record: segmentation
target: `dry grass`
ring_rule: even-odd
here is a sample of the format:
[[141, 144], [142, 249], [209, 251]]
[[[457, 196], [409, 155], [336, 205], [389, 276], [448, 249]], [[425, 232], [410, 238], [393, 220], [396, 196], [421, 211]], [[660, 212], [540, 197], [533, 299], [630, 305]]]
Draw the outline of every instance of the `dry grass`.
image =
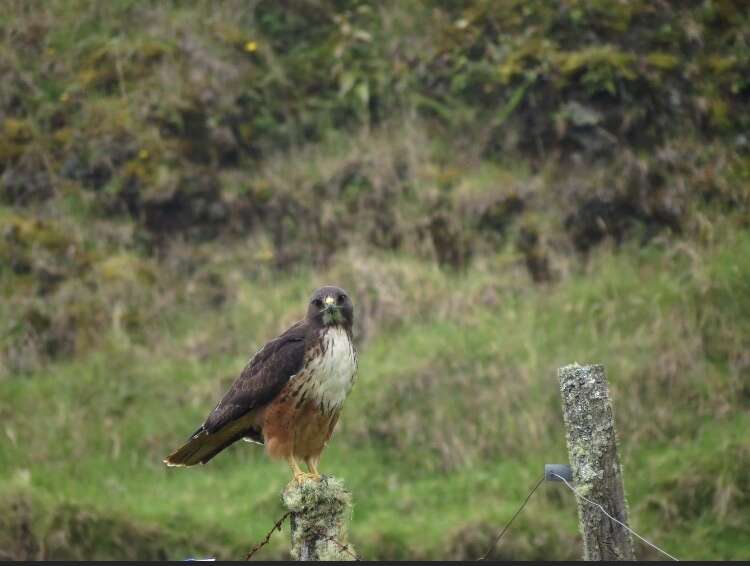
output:
[[[565, 459], [554, 369], [574, 360], [604, 362], [610, 376], [634, 523], [682, 557], [733, 558], [748, 556], [746, 412], [750, 398], [747, 208], [750, 203], [750, 169], [741, 129], [746, 101], [745, 53], [727, 46], [745, 45], [746, 28], [730, 4], [678, 9], [665, 4], [659, 18], [677, 13], [708, 51], [682, 56], [683, 28], [672, 28], [668, 38], [635, 16], [649, 4], [613, 2], [614, 10], [552, 10], [546, 2], [498, 11], [485, 1], [437, 9], [418, 2], [337, 10], [328, 2], [303, 2], [282, 14], [273, 2], [96, 2], [59, 0], [32, 7], [21, 0], [7, 2], [9, 16], [0, 23], [0, 397], [1, 546], [10, 558], [182, 558], [190, 551], [238, 557], [275, 514], [282, 473], [254, 452], [234, 449], [195, 475], [162, 475], [163, 453], [195, 426], [257, 348], [298, 319], [312, 289], [327, 282], [345, 286], [355, 299], [362, 371], [325, 465], [352, 484], [357, 500], [353, 539], [366, 558], [473, 558], [513, 510], [544, 461]], [[571, 558], [577, 556], [573, 502], [550, 489], [543, 492], [497, 558]], [[571, 17], [582, 17], [595, 36], [609, 29], [643, 32], [646, 41], [577, 47], [580, 33]], [[684, 89], [686, 109], [674, 126], [689, 133], [669, 136], [669, 92], [688, 74], [696, 79]], [[661, 40], [681, 58], [638, 51]], [[587, 153], [581, 145], [606, 138], [603, 152]], [[528, 72], [538, 79], [525, 91], [514, 81]], [[285, 556], [280, 538], [267, 549], [267, 557]], [[639, 141], [638, 123], [659, 134]], [[616, 75], [616, 92], [607, 94], [608, 72]], [[539, 42], [543, 28], [560, 42]], [[603, 98], [612, 112], [595, 116]], [[599, 118], [596, 129], [574, 123]], [[646, 65], [635, 69], [633, 49]], [[735, 108], [735, 124], [721, 117]], [[577, 46], [564, 47], [569, 32]]]

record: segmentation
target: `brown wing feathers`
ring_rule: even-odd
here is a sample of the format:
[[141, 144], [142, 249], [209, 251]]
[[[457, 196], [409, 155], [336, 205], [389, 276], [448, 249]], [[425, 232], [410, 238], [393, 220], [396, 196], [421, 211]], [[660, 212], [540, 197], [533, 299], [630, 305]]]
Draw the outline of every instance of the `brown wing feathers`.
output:
[[188, 466], [207, 462], [226, 447], [246, 436], [257, 439], [261, 435], [253, 419], [254, 409], [265, 406], [277, 395], [288, 381], [302, 366], [308, 325], [305, 321], [297, 323], [280, 336], [266, 344], [250, 361], [236, 381], [210, 414], [204, 423], [191, 437], [188, 442], [165, 459], [166, 464], [172, 466]]
[[202, 428], [185, 444], [166, 459], [165, 463], [171, 466], [191, 466], [199, 463], [204, 464], [225, 448], [244, 436], [246, 432], [241, 419], [228, 425], [218, 432], [211, 434]]

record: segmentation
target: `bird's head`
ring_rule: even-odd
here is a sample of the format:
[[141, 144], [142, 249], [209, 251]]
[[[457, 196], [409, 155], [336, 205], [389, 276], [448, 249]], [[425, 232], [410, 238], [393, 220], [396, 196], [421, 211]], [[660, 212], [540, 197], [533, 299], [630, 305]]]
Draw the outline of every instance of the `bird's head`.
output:
[[320, 326], [328, 326], [339, 325], [347, 328], [351, 328], [353, 320], [353, 305], [349, 296], [343, 289], [333, 286], [325, 286], [316, 290], [313, 294], [309, 305], [307, 317], [309, 321], [315, 323]]

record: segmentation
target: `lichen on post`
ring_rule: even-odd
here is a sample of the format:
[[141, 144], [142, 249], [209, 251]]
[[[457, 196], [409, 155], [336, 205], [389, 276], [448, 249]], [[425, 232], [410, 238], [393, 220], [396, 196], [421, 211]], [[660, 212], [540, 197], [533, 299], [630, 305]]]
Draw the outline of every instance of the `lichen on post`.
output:
[[[574, 364], [560, 368], [558, 372], [569, 456], [577, 491], [582, 495], [600, 504], [613, 516], [623, 523], [628, 524], [627, 510], [620, 463], [618, 455], [614, 419], [604, 367], [600, 365], [582, 365]], [[605, 560], [634, 560], [633, 541], [629, 532], [602, 514], [598, 509], [578, 497], [578, 510], [584, 546], [584, 559], [596, 561]]]
[[345, 489], [341, 480], [328, 476], [323, 476], [320, 481], [306, 480], [299, 484], [293, 481], [288, 485], [282, 494], [282, 502], [291, 513], [291, 557], [296, 560], [313, 560], [332, 561], [357, 560], [357, 555], [347, 540], [347, 522], [351, 509], [351, 493]]

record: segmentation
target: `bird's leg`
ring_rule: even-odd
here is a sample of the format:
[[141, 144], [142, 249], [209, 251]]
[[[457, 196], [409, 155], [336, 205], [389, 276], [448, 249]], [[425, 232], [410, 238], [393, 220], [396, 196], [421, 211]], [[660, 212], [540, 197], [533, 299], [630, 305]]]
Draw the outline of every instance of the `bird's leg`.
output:
[[295, 479], [297, 483], [301, 483], [301, 478], [304, 474], [293, 454], [290, 454], [287, 459], [293, 475], [294, 481]]
[[293, 454], [288, 457], [288, 462], [293, 474], [293, 478], [300, 486], [306, 479], [317, 480], [320, 478], [319, 474], [309, 473], [303, 472]]
[[321, 475], [317, 468], [320, 458], [319, 454], [318, 456], [310, 457], [305, 459], [305, 462], [309, 470], [311, 476], [312, 476], [316, 479], [320, 479]]

